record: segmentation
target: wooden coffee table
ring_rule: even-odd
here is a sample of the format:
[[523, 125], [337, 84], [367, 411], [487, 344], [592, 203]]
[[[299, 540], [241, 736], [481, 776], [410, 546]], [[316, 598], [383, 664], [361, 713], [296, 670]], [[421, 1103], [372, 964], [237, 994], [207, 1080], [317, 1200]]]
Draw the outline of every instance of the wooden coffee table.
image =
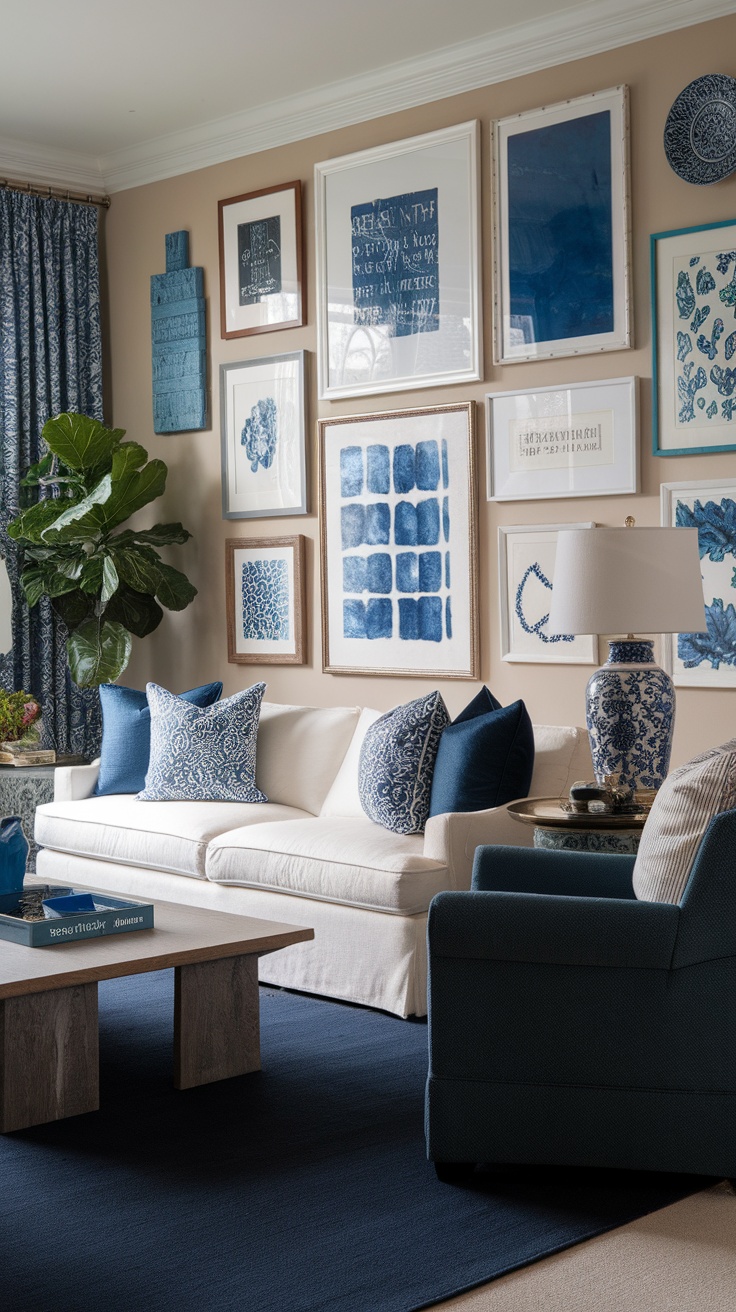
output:
[[174, 1040], [174, 1086], [184, 1089], [261, 1069], [257, 962], [259, 956], [315, 937], [313, 929], [156, 901], [154, 915], [155, 928], [37, 949], [0, 939], [0, 1129], [3, 1133], [99, 1109], [98, 1012], [97, 981], [175, 967]]

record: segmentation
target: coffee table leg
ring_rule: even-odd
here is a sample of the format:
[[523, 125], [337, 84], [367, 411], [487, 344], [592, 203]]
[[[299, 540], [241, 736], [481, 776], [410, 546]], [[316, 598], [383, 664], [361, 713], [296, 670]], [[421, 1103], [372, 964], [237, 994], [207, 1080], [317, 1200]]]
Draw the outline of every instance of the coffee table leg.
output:
[[239, 955], [232, 957], [178, 966], [175, 971], [174, 1054], [174, 1086], [183, 1089], [251, 1072], [260, 1069], [259, 997], [256, 955]]
[[98, 1006], [96, 982], [0, 1000], [0, 1132], [4, 1133], [96, 1110], [99, 1106]]

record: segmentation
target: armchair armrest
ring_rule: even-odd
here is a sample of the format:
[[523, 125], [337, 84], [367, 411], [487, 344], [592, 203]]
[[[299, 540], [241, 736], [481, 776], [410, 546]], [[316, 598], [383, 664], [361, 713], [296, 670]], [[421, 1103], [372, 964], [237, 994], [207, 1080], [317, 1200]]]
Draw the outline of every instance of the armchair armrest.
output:
[[472, 877], [472, 888], [477, 891], [498, 891], [624, 899], [635, 900], [632, 882], [635, 857], [630, 855], [540, 850], [505, 846], [480, 846], [476, 851]]
[[551, 896], [540, 894], [472, 891], [439, 893], [430, 903], [428, 931], [430, 957], [579, 966], [596, 966], [623, 969], [670, 969], [680, 916], [679, 907], [670, 904], [587, 897]]
[[64, 802], [81, 800], [92, 795], [99, 775], [100, 760], [98, 758], [87, 765], [80, 765], [60, 767], [54, 771], [54, 802]]

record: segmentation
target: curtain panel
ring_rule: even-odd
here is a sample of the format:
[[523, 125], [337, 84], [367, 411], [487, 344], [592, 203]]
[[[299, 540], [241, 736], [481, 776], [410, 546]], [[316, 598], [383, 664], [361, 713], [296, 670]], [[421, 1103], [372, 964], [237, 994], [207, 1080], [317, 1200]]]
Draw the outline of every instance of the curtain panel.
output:
[[42, 705], [44, 745], [54, 746], [58, 752], [92, 755], [98, 750], [100, 735], [99, 698], [96, 689], [80, 690], [71, 682], [66, 659], [66, 631], [46, 597], [29, 610], [18, 583], [20, 565], [17, 549], [6, 533], [7, 525], [20, 509], [19, 482], [28, 466], [40, 459], [46, 449], [40, 433], [47, 418], [63, 411], [79, 411], [102, 420], [102, 381], [97, 208], [5, 190], [0, 195], [0, 551], [5, 557], [13, 598], [12, 651], [0, 659], [0, 681], [6, 689], [23, 688], [36, 696]]

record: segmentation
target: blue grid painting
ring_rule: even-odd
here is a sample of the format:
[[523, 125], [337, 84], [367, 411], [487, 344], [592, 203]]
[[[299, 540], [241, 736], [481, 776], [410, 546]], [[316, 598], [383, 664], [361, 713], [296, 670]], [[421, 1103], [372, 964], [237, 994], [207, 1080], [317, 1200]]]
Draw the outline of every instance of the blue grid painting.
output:
[[369, 640], [394, 638], [438, 644], [452, 637], [449, 483], [447, 441], [430, 440], [413, 443], [346, 445], [340, 449], [340, 527], [342, 558], [342, 625], [344, 638]]
[[242, 620], [243, 639], [269, 642], [290, 639], [289, 590], [289, 573], [287, 561], [282, 559], [243, 561], [241, 578]]

